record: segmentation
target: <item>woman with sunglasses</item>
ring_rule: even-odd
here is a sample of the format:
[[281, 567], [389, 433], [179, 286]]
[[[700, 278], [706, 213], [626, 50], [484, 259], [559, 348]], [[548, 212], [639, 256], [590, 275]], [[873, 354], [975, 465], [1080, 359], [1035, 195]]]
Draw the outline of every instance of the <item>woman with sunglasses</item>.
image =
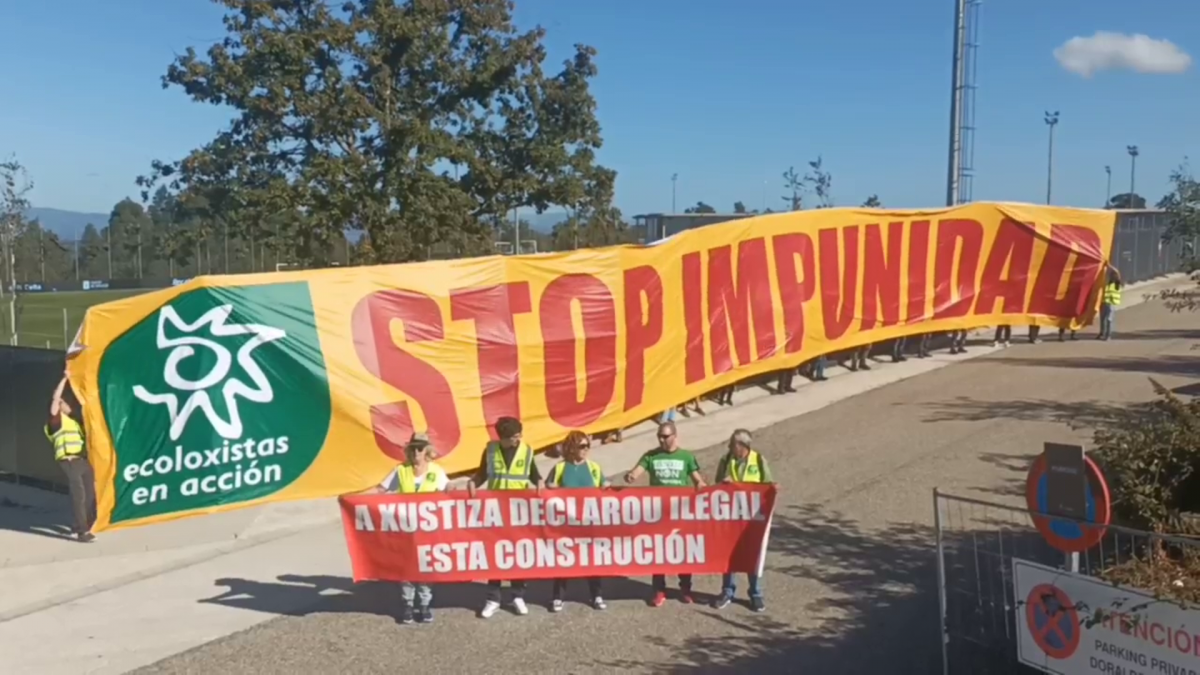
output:
[[[580, 489], [608, 487], [610, 483], [605, 477], [599, 464], [589, 459], [590, 449], [590, 437], [582, 431], [571, 431], [561, 445], [564, 459], [552, 468], [546, 483], [547, 489]], [[605, 610], [607, 606], [601, 594], [602, 580], [598, 577], [587, 578], [592, 607], [597, 610]], [[553, 585], [551, 611], [556, 613], [563, 611], [567, 579], [555, 579]]]

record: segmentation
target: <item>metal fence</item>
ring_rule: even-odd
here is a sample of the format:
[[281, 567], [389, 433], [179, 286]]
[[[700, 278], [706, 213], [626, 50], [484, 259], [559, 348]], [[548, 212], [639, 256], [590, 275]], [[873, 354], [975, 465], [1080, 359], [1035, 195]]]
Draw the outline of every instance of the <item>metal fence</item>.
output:
[[[60, 351], [0, 346], [0, 480], [8, 481], [56, 491], [64, 491], [64, 478], [53, 458], [53, 453], [44, 433], [43, 427], [48, 416], [50, 397], [61, 378], [65, 361], [64, 353]], [[74, 405], [74, 397], [67, 399]]]
[[1018, 559], [1065, 569], [1076, 566], [1080, 575], [1099, 577], [1103, 571], [1150, 550], [1152, 542], [1191, 548], [1200, 554], [1200, 542], [1110, 525], [1100, 543], [1073, 559], [1049, 546], [1038, 532], [1027, 509], [946, 494], [934, 491], [939, 593], [944, 673], [957, 675], [1032, 674], [1040, 672], [1018, 661], [1018, 604], [1014, 596], [1013, 560]]
[[1188, 239], [1176, 238], [1170, 241], [1162, 239], [1169, 225], [1168, 213], [1159, 210], [1119, 211], [1111, 259], [1121, 274], [1123, 280], [1126, 284], [1145, 280], [1180, 271], [1183, 261], [1195, 255], [1197, 242], [1195, 238]]

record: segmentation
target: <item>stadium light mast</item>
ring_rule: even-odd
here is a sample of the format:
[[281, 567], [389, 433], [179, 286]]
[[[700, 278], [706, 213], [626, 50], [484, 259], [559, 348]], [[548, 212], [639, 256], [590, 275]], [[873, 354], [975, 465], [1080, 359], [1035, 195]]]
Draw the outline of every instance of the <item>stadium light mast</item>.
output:
[[1134, 203], [1133, 201], [1135, 193], [1136, 159], [1140, 155], [1138, 145], [1129, 145], [1127, 148], [1127, 152], [1131, 158], [1129, 201], [1129, 207], [1133, 208]]
[[1054, 131], [1059, 121], [1059, 111], [1045, 113], [1044, 121], [1049, 130], [1048, 149], [1047, 184], [1046, 201], [1047, 205], [1051, 204], [1052, 196], [1053, 153], [1054, 145]]

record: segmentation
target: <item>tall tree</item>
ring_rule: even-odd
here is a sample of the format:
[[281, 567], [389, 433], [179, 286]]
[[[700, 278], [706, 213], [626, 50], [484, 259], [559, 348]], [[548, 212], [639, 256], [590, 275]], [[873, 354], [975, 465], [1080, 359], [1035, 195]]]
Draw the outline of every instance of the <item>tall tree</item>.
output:
[[1170, 239], [1200, 236], [1200, 183], [1193, 176], [1187, 159], [1170, 174], [1172, 190], [1159, 201], [1157, 206], [1167, 212], [1169, 224], [1163, 238]]
[[[24, 167], [16, 158], [11, 158], [0, 163], [0, 258], [0, 301], [7, 299], [7, 306], [4, 319], [0, 319], [0, 324], [8, 327], [7, 333], [16, 333], [13, 321], [16, 316], [16, 291], [14, 285], [17, 273], [15, 262], [18, 235], [25, 227], [25, 214], [31, 206], [27, 195], [34, 187]], [[10, 294], [5, 298], [5, 286], [9, 287]]]
[[685, 209], [683, 213], [690, 214], [716, 214], [716, 209], [702, 201], [698, 201], [696, 205]]
[[872, 194], [863, 202], [862, 207], [869, 208], [882, 208], [883, 205], [877, 195]]
[[109, 218], [108, 229], [110, 252], [112, 258], [111, 273], [114, 278], [143, 278], [144, 260], [143, 255], [150, 232], [151, 220], [141, 204], [129, 198], [125, 198], [114, 206]]
[[833, 206], [832, 187], [832, 175], [823, 169], [823, 158], [819, 156], [814, 160], [808, 162], [809, 170], [802, 179], [816, 197], [818, 202], [816, 208], [829, 208]]
[[794, 166], [790, 166], [782, 175], [784, 182], [785, 194], [782, 198], [787, 205], [788, 210], [793, 211], [798, 211], [802, 209], [803, 194], [809, 188], [803, 176], [797, 172]]
[[[595, 164], [601, 137], [589, 84], [596, 73], [593, 49], [580, 44], [556, 75], [545, 72], [544, 30], [520, 31], [513, 25], [509, 0], [350, 0], [336, 9], [323, 0], [214, 0], [225, 7], [227, 36], [201, 56], [190, 48], [168, 68], [163, 87], [179, 87], [195, 101], [233, 108], [236, 118], [226, 130], [179, 162], [154, 162], [151, 173], [139, 181], [146, 190], [165, 183], [175, 192], [202, 196], [233, 236], [261, 241], [272, 235], [260, 229], [273, 218], [284, 238], [272, 253], [302, 262], [317, 260], [350, 230], [361, 234], [354, 256], [367, 263], [427, 259], [437, 244], [465, 253], [487, 251], [492, 245], [492, 224], [517, 207], [544, 211], [552, 205], [570, 205], [596, 183], [612, 183], [616, 174]], [[212, 217], [197, 221], [214, 227]]]
[[733, 213], [738, 214], [745, 214], [749, 213], [744, 203], [740, 201], [736, 201], [733, 206]]
[[107, 276], [107, 243], [105, 238], [93, 223], [89, 222], [85, 227], [78, 243], [79, 269], [79, 278], [103, 278]]

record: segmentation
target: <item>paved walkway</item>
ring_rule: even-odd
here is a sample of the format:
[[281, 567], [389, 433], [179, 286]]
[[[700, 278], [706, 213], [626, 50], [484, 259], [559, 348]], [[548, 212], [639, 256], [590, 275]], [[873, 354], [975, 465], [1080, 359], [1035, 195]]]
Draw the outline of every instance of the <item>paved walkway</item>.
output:
[[[740, 405], [680, 424], [683, 440], [706, 446], [740, 425], [754, 429], [784, 488], [766, 579], [770, 611], [762, 617], [734, 607], [719, 614], [697, 606], [648, 610], [641, 601], [649, 590], [643, 579], [610, 583], [610, 612], [594, 613], [580, 605], [555, 618], [537, 610], [524, 619], [503, 615], [487, 623], [473, 618], [482, 589], [467, 584], [438, 589], [438, 625], [418, 628], [423, 652], [439, 655], [426, 672], [496, 672], [474, 661], [489, 648], [504, 653], [515, 638], [522, 651], [507, 658], [524, 672], [678, 672], [737, 667], [766, 672], [864, 672], [927, 672], [938, 654], [928, 533], [933, 486], [1003, 500], [1042, 440], [1080, 438], [1057, 420], [1063, 416], [1085, 421], [1111, 405], [1150, 397], [1147, 372], [1173, 387], [1195, 372], [1190, 348], [1195, 316], [1171, 314], [1155, 303], [1132, 307], [1142, 294], [1131, 288], [1117, 324], [1125, 339], [1020, 345], [1000, 352], [978, 347], [965, 356], [884, 365], [870, 373], [842, 374], [790, 396], [739, 394]], [[282, 505], [104, 535], [92, 547], [29, 532], [49, 529], [52, 503], [0, 510], [0, 589], [0, 659], [6, 673], [119, 673], [151, 663], [148, 673], [390, 672], [415, 656], [392, 614], [398, 601], [394, 587], [351, 584], [335, 504], [319, 502]], [[603, 447], [596, 456], [613, 474], [629, 466], [654, 441], [641, 429], [622, 444]], [[699, 453], [709, 474], [719, 446]], [[53, 643], [55, 650], [31, 651], [26, 645]], [[704, 579], [700, 591], [715, 592], [715, 580]], [[1146, 287], [1145, 294], [1179, 282], [1175, 280]], [[909, 646], [901, 650], [883, 649], [897, 639]], [[543, 601], [547, 589], [536, 588], [532, 600]], [[474, 644], [463, 650], [464, 628]], [[27, 494], [8, 499], [28, 505]]]

